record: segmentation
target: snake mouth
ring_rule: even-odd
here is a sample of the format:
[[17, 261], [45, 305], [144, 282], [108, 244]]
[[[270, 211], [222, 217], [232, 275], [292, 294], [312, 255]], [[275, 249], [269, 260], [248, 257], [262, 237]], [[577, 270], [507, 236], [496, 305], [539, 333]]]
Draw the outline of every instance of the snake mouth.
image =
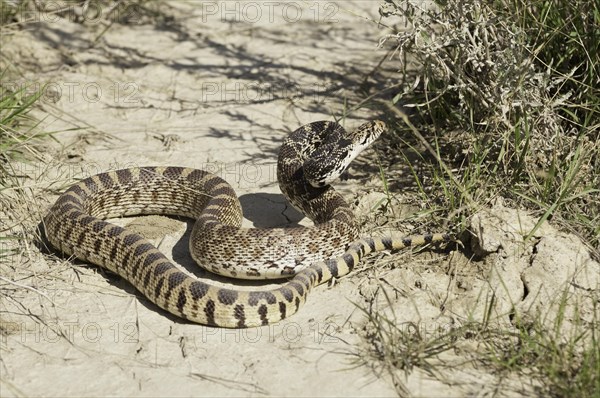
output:
[[309, 184], [315, 188], [321, 188], [329, 185], [339, 178], [348, 168], [350, 164], [360, 153], [371, 145], [387, 128], [385, 122], [378, 120], [365, 123], [350, 133], [344, 133], [340, 136], [335, 136], [335, 141], [327, 141], [321, 144], [313, 154], [304, 162], [304, 177]]
[[324, 180], [308, 180], [311, 185], [312, 186], [316, 188], [320, 188], [324, 187], [328, 185], [336, 179], [333, 179], [330, 181], [326, 179], [322, 179]]

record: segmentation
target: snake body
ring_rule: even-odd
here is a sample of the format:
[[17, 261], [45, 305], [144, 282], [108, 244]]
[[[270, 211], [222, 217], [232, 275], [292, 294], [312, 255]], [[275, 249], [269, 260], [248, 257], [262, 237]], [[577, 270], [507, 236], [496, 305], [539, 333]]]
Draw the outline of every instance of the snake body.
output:
[[[233, 189], [226, 181], [206, 171], [180, 167], [143, 167], [106, 172], [89, 177], [73, 185], [59, 197], [44, 219], [44, 227], [48, 241], [61, 252], [106, 268], [127, 280], [152, 302], [175, 315], [199, 323], [212, 326], [238, 328], [266, 325], [284, 319], [297, 311], [313, 287], [334, 278], [346, 275], [368, 253], [387, 249], [396, 250], [409, 246], [450, 240], [447, 234], [439, 234], [400, 239], [382, 238], [366, 238], [357, 240], [358, 230], [351, 210], [343, 198], [328, 185], [331, 174], [339, 173], [339, 162], [333, 165], [320, 162], [308, 167], [303, 163], [317, 148], [330, 145], [327, 137], [338, 135], [335, 142], [355, 141], [367, 146], [384, 128], [383, 122], [369, 122], [348, 135], [336, 122], [317, 122], [303, 126], [288, 136], [281, 149], [278, 164], [278, 178], [283, 194], [315, 222], [315, 226], [283, 229], [246, 229], [240, 227], [242, 216], [241, 206]], [[277, 288], [269, 290], [238, 290], [221, 287], [199, 280], [181, 271], [144, 237], [103, 220], [107, 218], [146, 214], [160, 214], [188, 217], [196, 220], [190, 239], [190, 251], [194, 259], [208, 270], [225, 275], [246, 279], [261, 278], [292, 277], [289, 281]], [[356, 151], [336, 144], [327, 153], [338, 152], [335, 159], [356, 157]]]

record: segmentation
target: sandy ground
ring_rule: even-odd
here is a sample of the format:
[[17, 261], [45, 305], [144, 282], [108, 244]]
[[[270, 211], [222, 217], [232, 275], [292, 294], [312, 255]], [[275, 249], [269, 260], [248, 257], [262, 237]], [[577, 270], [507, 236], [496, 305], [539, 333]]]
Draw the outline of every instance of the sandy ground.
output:
[[[413, 322], [425, 331], [446, 328], [469, 319], [482, 319], [490, 296], [495, 295], [495, 320], [510, 325], [513, 308], [533, 317], [550, 310], [564, 289], [577, 298], [598, 287], [600, 268], [577, 238], [545, 224], [528, 242], [522, 239], [536, 222], [529, 214], [504, 207], [500, 199], [493, 208], [476, 214], [472, 220], [472, 252], [478, 255], [473, 261], [461, 253], [381, 254], [333, 285], [318, 287], [298, 314], [276, 325], [248, 330], [222, 330], [184, 322], [155, 307], [123, 280], [94, 266], [58, 259], [31, 246], [28, 257], [2, 267], [0, 393], [4, 396], [395, 396], [398, 392], [391, 377], [377, 366], [356, 365], [365, 346], [366, 316], [357, 306], [395, 313], [398, 322]], [[127, 10], [132, 22], [109, 26], [91, 18], [84, 24], [74, 18], [59, 18], [41, 15], [39, 23], [13, 37], [4, 50], [23, 60], [23, 82], [46, 83], [43, 101], [45, 131], [61, 131], [46, 152], [47, 163], [23, 166], [23, 171], [43, 194], [34, 208], [41, 216], [58, 194], [75, 179], [104, 170], [143, 165], [174, 165], [210, 169], [231, 183], [241, 197], [247, 226], [277, 226], [308, 221], [287, 205], [276, 184], [275, 166], [278, 147], [285, 134], [310, 121], [342, 117], [360, 101], [359, 89], [374, 90], [395, 77], [382, 69], [370, 75], [386, 50], [377, 48], [377, 40], [387, 31], [377, 24], [377, 1], [287, 3], [249, 2], [169, 2], [156, 16], [133, 7]], [[529, 380], [500, 377], [464, 363], [459, 351], [445, 358], [439, 374], [433, 375], [418, 367], [402, 379], [413, 396], [513, 395], [534, 388]], [[195, 268], [186, 248], [189, 223], [164, 217], [116, 220], [147, 235], [168, 256], [199, 277], [210, 277]], [[375, 149], [362, 156], [351, 170], [351, 177], [337, 186], [368, 220], [383, 188], [377, 176]], [[351, 128], [380, 114], [360, 108], [349, 113], [344, 123]], [[581, 306], [580, 311], [591, 317], [591, 307]], [[382, 291], [394, 298], [390, 304]]]

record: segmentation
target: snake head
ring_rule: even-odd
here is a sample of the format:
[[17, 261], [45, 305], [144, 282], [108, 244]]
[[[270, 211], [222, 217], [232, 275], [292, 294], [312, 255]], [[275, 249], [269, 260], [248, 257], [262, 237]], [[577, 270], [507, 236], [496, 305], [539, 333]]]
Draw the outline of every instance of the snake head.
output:
[[330, 184], [341, 176], [355, 158], [381, 135], [386, 129], [385, 123], [379, 120], [363, 123], [355, 130], [331, 141], [327, 140], [315, 151], [311, 158], [307, 159], [304, 164], [304, 175], [307, 181], [315, 188], [322, 187]]

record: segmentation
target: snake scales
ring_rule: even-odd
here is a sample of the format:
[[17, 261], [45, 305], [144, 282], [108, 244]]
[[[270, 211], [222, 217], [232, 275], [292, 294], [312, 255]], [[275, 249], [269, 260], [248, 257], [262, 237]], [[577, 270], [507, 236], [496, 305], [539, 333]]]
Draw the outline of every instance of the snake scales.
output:
[[[345, 275], [368, 253], [387, 249], [396, 250], [409, 246], [450, 240], [447, 234], [439, 234], [400, 239], [382, 238], [366, 238], [358, 240], [358, 230], [352, 211], [342, 197], [328, 183], [354, 158], [386, 128], [383, 122], [375, 121], [363, 125], [349, 134], [339, 124], [331, 122], [315, 122], [301, 127], [287, 137], [281, 148], [278, 163], [278, 178], [281, 189], [291, 202], [315, 222], [315, 227], [267, 229], [241, 228], [242, 213], [240, 204], [232, 187], [221, 178], [205, 171], [179, 167], [146, 167], [113, 171], [91, 176], [72, 186], [59, 197], [44, 219], [44, 227], [48, 241], [61, 252], [104, 267], [126, 279], [151, 301], [171, 313], [194, 322], [213, 326], [239, 328], [265, 325], [284, 319], [297, 311], [313, 287], [333, 278]], [[196, 219], [190, 240], [190, 251], [194, 260], [211, 271], [240, 279], [291, 277], [288, 282], [275, 289], [246, 291], [224, 288], [201, 281], [182, 272], [155, 247], [140, 235], [102, 220], [108, 218], [144, 214], [160, 214], [180, 216]], [[304, 161], [316, 152], [319, 161], [306, 165]]]

